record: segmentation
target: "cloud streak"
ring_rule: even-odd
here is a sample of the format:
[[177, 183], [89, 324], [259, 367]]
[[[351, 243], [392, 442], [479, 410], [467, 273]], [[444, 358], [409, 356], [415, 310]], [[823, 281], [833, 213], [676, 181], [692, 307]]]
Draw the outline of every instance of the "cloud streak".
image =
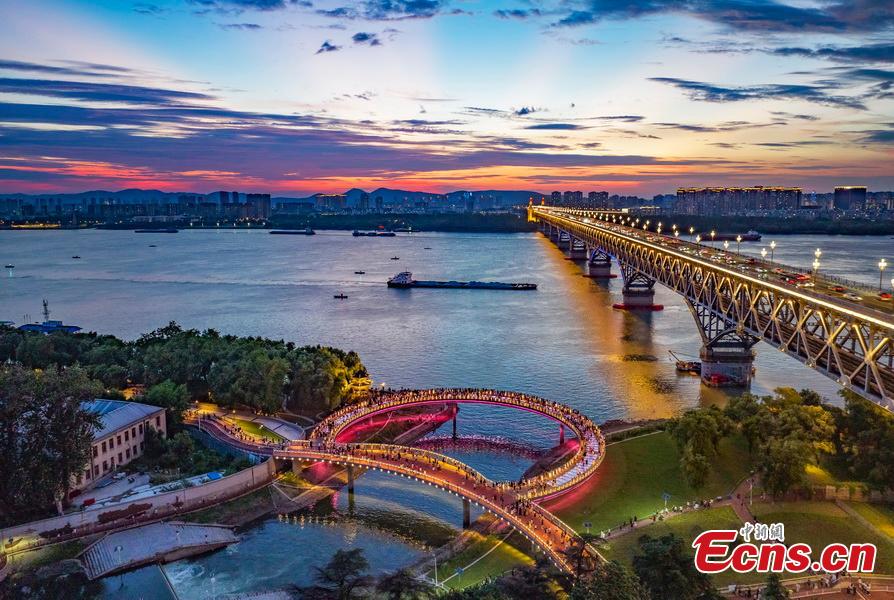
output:
[[863, 110], [867, 107], [859, 98], [828, 94], [829, 86], [798, 84], [769, 84], [749, 86], [727, 86], [670, 77], [651, 77], [650, 81], [670, 85], [682, 91], [691, 99], [699, 101], [723, 103], [728, 102], [739, 102], [749, 100], [797, 100], [834, 107]]

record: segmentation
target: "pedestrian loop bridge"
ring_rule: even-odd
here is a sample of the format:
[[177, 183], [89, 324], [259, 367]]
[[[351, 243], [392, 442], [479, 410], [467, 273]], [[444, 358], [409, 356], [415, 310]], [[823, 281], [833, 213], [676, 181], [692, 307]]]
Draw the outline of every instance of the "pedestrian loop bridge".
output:
[[[595, 473], [604, 456], [605, 442], [599, 428], [588, 418], [567, 406], [531, 395], [493, 390], [459, 389], [436, 389], [376, 392], [331, 414], [317, 425], [306, 440], [271, 444], [256, 443], [231, 437], [226, 429], [207, 424], [206, 431], [243, 449], [270, 456], [280, 464], [291, 463], [296, 470], [303, 466], [324, 463], [347, 471], [349, 492], [353, 490], [355, 470], [369, 470], [389, 473], [441, 489], [463, 499], [464, 521], [468, 525], [470, 505], [475, 504], [509, 524], [544, 552], [555, 565], [566, 572], [572, 572], [577, 561], [570, 558], [576, 548], [581, 548], [581, 540], [574, 530], [541, 506], [539, 502], [565, 493], [584, 482]], [[464, 403], [495, 405], [540, 414], [558, 423], [560, 444], [576, 445], [570, 456], [536, 476], [518, 481], [493, 481], [462, 462], [440, 453], [401, 445], [344, 441], [351, 429], [380, 414], [438, 404], [454, 405]], [[584, 561], [591, 564], [600, 559], [597, 550], [584, 544]], [[573, 438], [565, 439], [566, 429]]]

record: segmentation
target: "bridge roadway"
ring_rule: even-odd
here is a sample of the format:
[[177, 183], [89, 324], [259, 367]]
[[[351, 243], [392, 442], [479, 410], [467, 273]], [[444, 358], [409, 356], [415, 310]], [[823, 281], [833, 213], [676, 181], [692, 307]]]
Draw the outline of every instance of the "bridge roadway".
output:
[[[571, 548], [580, 541], [575, 531], [536, 502], [565, 492], [580, 484], [593, 474], [604, 456], [604, 438], [594, 422], [569, 407], [531, 395], [493, 390], [458, 389], [436, 389], [372, 393], [370, 398], [349, 405], [331, 414], [313, 429], [308, 440], [267, 444], [243, 436], [217, 419], [191, 415], [191, 421], [220, 440], [253, 454], [271, 456], [279, 462], [304, 463], [325, 463], [347, 468], [352, 486], [354, 468], [387, 472], [440, 488], [490, 512], [512, 526], [545, 553], [556, 566], [567, 572], [572, 572]], [[568, 460], [536, 477], [518, 482], [495, 482], [460, 461], [436, 452], [394, 444], [348, 443], [338, 440], [352, 427], [380, 413], [402, 409], [455, 402], [499, 405], [541, 414], [567, 427], [576, 438], [577, 450]], [[601, 558], [595, 548], [586, 544], [585, 561], [591, 563]]]
[[575, 241], [585, 243], [589, 257], [591, 251], [614, 257], [620, 265], [625, 282], [625, 299], [630, 281], [637, 279], [643, 291], [657, 281], [683, 296], [694, 316], [702, 334], [703, 380], [706, 363], [740, 360], [750, 371], [751, 345], [762, 340], [887, 409], [894, 410], [894, 317], [892, 313], [818, 291], [834, 289], [832, 284], [825, 285], [820, 274], [814, 289], [772, 279], [774, 262], [743, 260], [735, 254], [680, 240], [674, 236], [619, 224], [619, 213], [531, 205], [528, 218], [539, 222], [558, 238], [564, 233], [570, 237], [568, 244], [573, 249]]

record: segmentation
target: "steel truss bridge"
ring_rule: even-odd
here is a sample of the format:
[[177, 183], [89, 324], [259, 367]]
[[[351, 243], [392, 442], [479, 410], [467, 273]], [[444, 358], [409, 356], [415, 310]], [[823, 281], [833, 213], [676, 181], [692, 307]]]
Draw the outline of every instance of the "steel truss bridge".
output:
[[586, 258], [604, 267], [606, 257], [612, 257], [618, 262], [624, 282], [625, 301], [650, 293], [656, 281], [681, 295], [694, 316], [702, 337], [702, 376], [706, 381], [705, 368], [738, 361], [750, 365], [751, 347], [759, 341], [764, 341], [853, 391], [889, 410], [894, 410], [894, 314], [868, 307], [821, 291], [821, 277], [813, 290], [759, 276], [758, 272], [743, 265], [734, 253], [721, 253], [714, 249], [705, 257], [706, 246], [682, 241], [675, 237], [620, 224], [619, 212], [574, 209], [531, 205], [529, 209], [529, 219], [540, 223], [543, 232], [571, 254], [578, 249], [586, 248]]

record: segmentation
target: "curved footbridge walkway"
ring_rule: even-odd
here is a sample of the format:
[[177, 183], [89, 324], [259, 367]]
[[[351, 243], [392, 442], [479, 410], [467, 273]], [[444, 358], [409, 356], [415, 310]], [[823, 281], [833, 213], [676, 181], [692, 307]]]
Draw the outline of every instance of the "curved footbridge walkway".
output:
[[[437, 487], [479, 506], [511, 525], [547, 554], [553, 563], [566, 572], [574, 571], [573, 549], [580, 546], [580, 539], [575, 531], [537, 503], [564, 493], [588, 479], [600, 465], [605, 451], [604, 439], [597, 425], [574, 409], [536, 396], [504, 391], [473, 389], [433, 389], [374, 393], [370, 397], [334, 412], [316, 426], [307, 440], [274, 445], [256, 445], [244, 439], [233, 439], [224, 427], [205, 428], [244, 449], [272, 456], [275, 460], [308, 463], [325, 463], [346, 467], [387, 472]], [[470, 403], [503, 406], [540, 414], [559, 423], [563, 440], [565, 428], [577, 439], [567, 442], [577, 444], [576, 450], [568, 459], [532, 478], [511, 482], [495, 482], [460, 461], [438, 453], [411, 447], [389, 444], [351, 443], [343, 441], [352, 427], [378, 414], [401, 409], [444, 403]], [[587, 545], [584, 554], [592, 561], [601, 559], [596, 550]]]

